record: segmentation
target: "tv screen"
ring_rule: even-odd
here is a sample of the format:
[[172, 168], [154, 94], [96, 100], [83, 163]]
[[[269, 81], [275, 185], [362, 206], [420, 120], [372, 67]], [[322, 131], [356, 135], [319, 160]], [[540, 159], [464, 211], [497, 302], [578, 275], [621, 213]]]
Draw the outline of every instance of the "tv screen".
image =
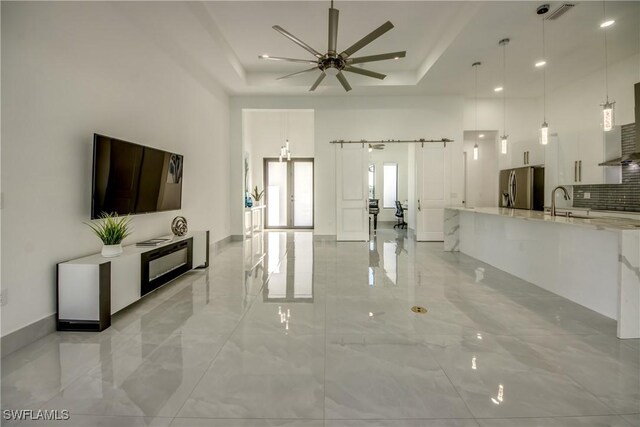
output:
[[98, 218], [103, 212], [121, 215], [148, 213], [181, 209], [183, 156], [101, 135], [95, 133], [93, 151], [93, 174], [91, 219]]

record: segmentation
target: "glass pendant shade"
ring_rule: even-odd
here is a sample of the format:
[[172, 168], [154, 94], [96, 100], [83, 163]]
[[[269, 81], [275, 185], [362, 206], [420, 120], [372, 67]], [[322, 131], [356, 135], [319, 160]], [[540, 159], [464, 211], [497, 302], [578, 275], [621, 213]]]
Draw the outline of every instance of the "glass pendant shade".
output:
[[479, 156], [479, 147], [477, 143], [476, 143], [473, 148], [473, 160], [478, 160]]
[[540, 129], [540, 144], [545, 145], [549, 144], [548, 143], [548, 124], [544, 121]]
[[615, 124], [614, 110], [614, 106], [615, 102], [607, 102], [602, 105], [603, 109], [603, 131], [607, 132], [612, 130]]
[[501, 142], [501, 154], [507, 154], [508, 150], [508, 137], [507, 135], [503, 135], [500, 140]]

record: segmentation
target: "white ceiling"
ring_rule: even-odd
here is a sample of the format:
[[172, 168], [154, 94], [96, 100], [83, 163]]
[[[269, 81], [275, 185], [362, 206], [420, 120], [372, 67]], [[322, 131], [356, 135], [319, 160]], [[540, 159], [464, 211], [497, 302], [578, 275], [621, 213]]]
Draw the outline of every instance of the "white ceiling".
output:
[[[507, 48], [507, 97], [540, 96], [542, 89], [542, 71], [532, 64], [542, 56], [541, 19], [534, 11], [543, 1], [466, 2], [392, 1], [336, 1], [334, 7], [340, 10], [338, 49], [344, 49], [389, 19], [395, 25], [393, 29], [357, 53], [356, 56], [407, 50], [407, 58], [366, 64], [366, 68], [389, 75], [384, 81], [346, 73], [353, 88], [352, 95], [474, 95], [474, 76], [471, 64], [479, 60], [483, 64], [478, 70], [479, 96], [501, 96], [493, 92], [493, 86], [502, 85], [502, 48], [497, 45], [499, 40], [506, 37], [512, 39]], [[277, 82], [276, 77], [309, 68], [305, 65], [257, 59], [260, 54], [307, 59], [314, 59], [310, 54], [272, 29], [272, 25], [279, 25], [321, 52], [326, 51], [329, 1], [212, 1], [208, 2], [157, 2], [113, 3], [114, 10], [124, 15], [144, 31], [182, 67], [204, 82], [216, 80], [232, 94], [270, 94], [316, 96], [345, 94], [334, 77], [327, 77], [315, 93], [309, 93], [308, 88], [317, 76], [316, 71]], [[546, 21], [547, 79], [550, 90], [604, 67], [604, 39], [599, 24], [603, 19], [602, 2], [573, 2], [577, 5], [557, 21]], [[617, 22], [607, 30], [610, 65], [640, 51], [640, 2], [606, 2], [607, 15]], [[563, 3], [550, 1], [552, 11]]]

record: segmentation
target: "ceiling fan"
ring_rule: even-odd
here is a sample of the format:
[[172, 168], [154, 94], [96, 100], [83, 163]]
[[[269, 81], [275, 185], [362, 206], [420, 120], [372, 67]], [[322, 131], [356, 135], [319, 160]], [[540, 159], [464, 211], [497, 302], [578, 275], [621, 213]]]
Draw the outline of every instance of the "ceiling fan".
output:
[[277, 25], [271, 27], [315, 56], [314, 60], [297, 59], [277, 57], [266, 55], [259, 55], [260, 59], [283, 61], [307, 64], [313, 64], [312, 68], [286, 75], [278, 78], [280, 80], [320, 69], [320, 74], [309, 90], [314, 91], [328, 74], [335, 75], [340, 83], [347, 92], [352, 89], [346, 78], [342, 72], [345, 71], [383, 80], [387, 75], [353, 66], [355, 64], [402, 58], [406, 56], [406, 51], [358, 57], [351, 56], [394, 27], [392, 23], [388, 21], [340, 53], [337, 50], [337, 40], [339, 11], [333, 7], [333, 0], [331, 0], [331, 6], [329, 10], [328, 33], [328, 51], [324, 55]]

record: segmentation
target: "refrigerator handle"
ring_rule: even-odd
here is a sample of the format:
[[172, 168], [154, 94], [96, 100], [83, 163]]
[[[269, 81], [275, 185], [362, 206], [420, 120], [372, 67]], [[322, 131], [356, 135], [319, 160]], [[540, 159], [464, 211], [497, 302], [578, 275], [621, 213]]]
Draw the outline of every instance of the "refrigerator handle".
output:
[[511, 189], [512, 175], [512, 171], [509, 171], [507, 186], [507, 200], [506, 207], [510, 207], [511, 205], [511, 193], [512, 193]]
[[578, 162], [576, 161], [574, 161], [574, 182], [578, 182], [578, 178], [577, 167]]
[[579, 182], [582, 182], [582, 160], [579, 160], [578, 165], [578, 169], [579, 175], [578, 173]]
[[512, 188], [513, 188], [512, 202], [512, 206], [515, 206], [515, 204], [517, 196], [517, 176], [514, 170], [513, 173], [513, 184]]

